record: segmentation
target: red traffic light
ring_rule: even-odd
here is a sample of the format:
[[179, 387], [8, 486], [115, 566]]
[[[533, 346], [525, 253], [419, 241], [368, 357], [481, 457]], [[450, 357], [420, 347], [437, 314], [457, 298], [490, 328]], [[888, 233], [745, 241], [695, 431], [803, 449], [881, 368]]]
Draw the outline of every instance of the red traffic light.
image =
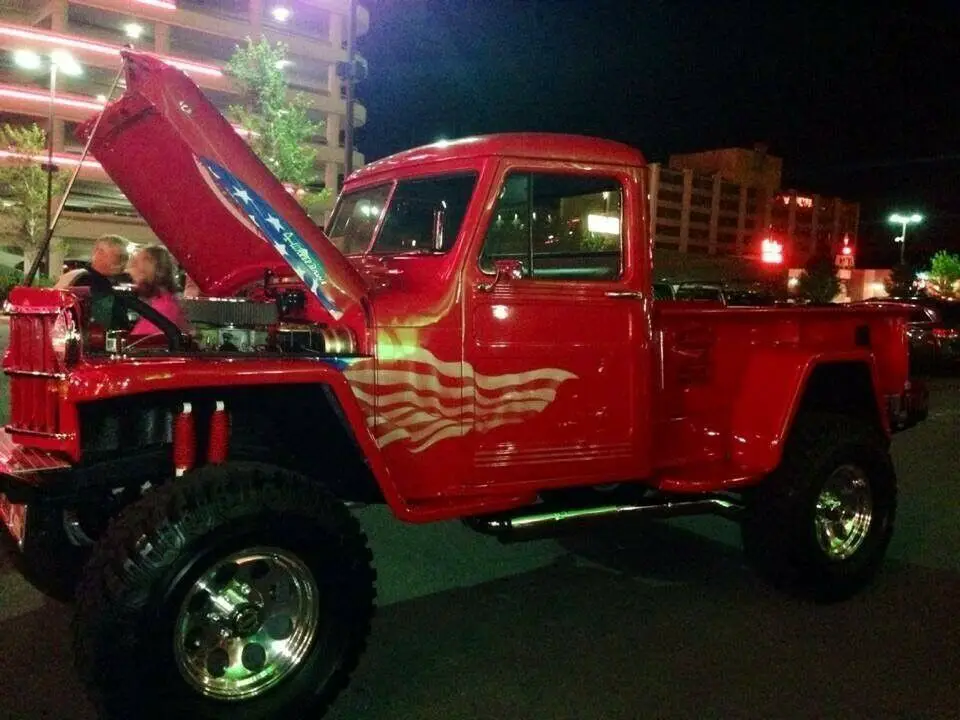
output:
[[784, 260], [783, 249], [783, 244], [768, 238], [762, 241], [761, 248], [761, 262], [768, 264], [782, 264]]

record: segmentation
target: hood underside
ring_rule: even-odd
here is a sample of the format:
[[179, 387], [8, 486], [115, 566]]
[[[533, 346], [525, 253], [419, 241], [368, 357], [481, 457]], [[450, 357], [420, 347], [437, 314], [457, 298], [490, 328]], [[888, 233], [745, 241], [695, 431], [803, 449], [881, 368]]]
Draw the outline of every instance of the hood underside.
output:
[[[362, 277], [324, 235], [297, 202], [220, 113], [185, 74], [148, 54], [124, 52], [126, 91], [122, 97], [107, 107], [91, 146], [91, 153], [205, 294], [231, 294], [262, 277], [267, 269], [282, 274], [296, 273], [335, 319], [358, 306], [367, 291]], [[78, 134], [85, 140], [94, 126], [93, 119], [81, 126]]]

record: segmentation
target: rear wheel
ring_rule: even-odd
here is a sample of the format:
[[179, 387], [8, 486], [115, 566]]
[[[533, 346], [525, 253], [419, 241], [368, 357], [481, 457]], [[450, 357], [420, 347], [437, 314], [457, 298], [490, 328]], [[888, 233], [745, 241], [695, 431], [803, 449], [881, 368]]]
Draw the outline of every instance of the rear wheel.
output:
[[104, 718], [191, 717], [205, 720], [318, 717], [345, 685], [364, 647], [373, 609], [375, 579], [364, 534], [346, 508], [315, 483], [300, 476], [260, 464], [240, 463], [230, 466], [204, 468], [154, 491], [121, 513], [95, 547], [78, 589], [75, 628], [75, 662]]
[[870, 583], [881, 565], [892, 535], [896, 505], [896, 479], [885, 438], [878, 429], [855, 418], [825, 414], [812, 414], [799, 418], [786, 446], [781, 466], [748, 496], [748, 512], [743, 524], [743, 541], [746, 554], [761, 575], [779, 587], [799, 595], [825, 601], [845, 599]]

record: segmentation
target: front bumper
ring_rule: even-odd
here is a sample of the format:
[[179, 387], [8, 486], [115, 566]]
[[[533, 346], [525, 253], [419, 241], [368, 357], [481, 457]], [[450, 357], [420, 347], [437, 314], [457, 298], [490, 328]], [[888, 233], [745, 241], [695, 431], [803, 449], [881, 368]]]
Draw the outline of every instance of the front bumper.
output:
[[0, 430], [0, 522], [21, 548], [25, 537], [28, 512], [28, 503], [51, 473], [59, 472], [71, 468], [67, 461], [50, 452], [24, 447], [15, 443], [5, 431]]

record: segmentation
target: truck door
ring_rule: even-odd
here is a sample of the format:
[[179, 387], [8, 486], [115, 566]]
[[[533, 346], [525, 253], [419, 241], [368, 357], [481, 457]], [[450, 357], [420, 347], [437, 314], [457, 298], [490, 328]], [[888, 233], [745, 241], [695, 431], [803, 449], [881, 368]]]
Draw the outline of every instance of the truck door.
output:
[[585, 169], [575, 164], [504, 161], [485, 216], [466, 264], [464, 361], [466, 421], [472, 424], [473, 484], [551, 482], [562, 485], [635, 479], [648, 473], [650, 338], [648, 321], [653, 299], [646, 297], [649, 271], [645, 195], [640, 171], [617, 167]]

